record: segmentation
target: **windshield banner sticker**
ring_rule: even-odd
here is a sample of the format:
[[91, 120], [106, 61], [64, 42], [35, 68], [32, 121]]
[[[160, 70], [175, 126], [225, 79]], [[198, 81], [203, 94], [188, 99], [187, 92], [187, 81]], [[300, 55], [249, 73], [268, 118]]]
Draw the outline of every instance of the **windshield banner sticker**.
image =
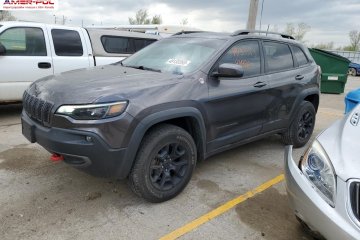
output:
[[180, 66], [186, 67], [187, 66], [192, 62], [188, 60], [178, 59], [169, 59], [166, 63], [168, 64]]

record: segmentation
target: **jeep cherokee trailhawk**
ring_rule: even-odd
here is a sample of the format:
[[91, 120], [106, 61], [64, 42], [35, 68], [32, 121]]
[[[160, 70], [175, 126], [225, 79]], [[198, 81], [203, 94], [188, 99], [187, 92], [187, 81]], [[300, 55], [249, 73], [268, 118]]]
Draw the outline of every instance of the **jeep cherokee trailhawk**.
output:
[[23, 98], [22, 130], [28, 141], [36, 142], [52, 153], [63, 158], [66, 163], [95, 175], [111, 177], [121, 179], [128, 178], [130, 185], [135, 193], [151, 202], [161, 202], [174, 197], [182, 191], [191, 178], [196, 162], [223, 151], [272, 134], [281, 134], [285, 143], [300, 147], [308, 141], [313, 131], [319, 100], [319, 84], [320, 70], [305, 47], [289, 36], [269, 33], [264, 36], [258, 32], [238, 31], [232, 34], [205, 32], [183, 32], [157, 42], [116, 64], [89, 69], [77, 70], [41, 79], [33, 83], [25, 92]]

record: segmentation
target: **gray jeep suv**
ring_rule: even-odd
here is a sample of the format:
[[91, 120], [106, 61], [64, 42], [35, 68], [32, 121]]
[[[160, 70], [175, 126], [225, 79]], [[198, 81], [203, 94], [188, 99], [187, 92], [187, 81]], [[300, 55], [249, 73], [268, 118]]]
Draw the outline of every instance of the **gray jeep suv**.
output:
[[319, 100], [319, 69], [306, 48], [288, 35], [265, 36], [250, 31], [238, 31], [232, 34], [205, 32], [183, 32], [157, 42], [145, 48], [119, 63], [105, 66], [68, 72], [38, 80], [27, 89], [23, 97], [22, 127], [23, 135], [32, 143], [36, 142], [50, 152], [62, 157], [66, 163], [95, 175], [122, 179], [127, 178], [134, 192], [151, 202], [160, 202], [172, 198], [181, 192], [190, 180], [196, 162], [223, 151], [274, 134], [281, 134], [285, 143], [300, 147], [308, 141], [313, 131]]

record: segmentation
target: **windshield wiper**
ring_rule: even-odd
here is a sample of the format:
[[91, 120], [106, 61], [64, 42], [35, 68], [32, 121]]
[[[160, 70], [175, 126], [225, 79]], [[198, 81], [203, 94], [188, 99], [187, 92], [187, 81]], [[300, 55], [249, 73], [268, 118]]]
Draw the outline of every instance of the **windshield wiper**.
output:
[[135, 66], [127, 65], [123, 65], [123, 66], [137, 69], [144, 70], [152, 71], [157, 72], [161, 72], [161, 70], [147, 67], [143, 66]]

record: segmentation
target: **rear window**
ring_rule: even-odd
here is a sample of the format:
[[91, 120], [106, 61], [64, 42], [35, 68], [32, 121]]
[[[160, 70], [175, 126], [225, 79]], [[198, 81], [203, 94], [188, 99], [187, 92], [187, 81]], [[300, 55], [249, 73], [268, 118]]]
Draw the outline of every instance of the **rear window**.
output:
[[83, 55], [83, 51], [82, 44], [80, 36], [78, 32], [73, 30], [53, 29], [51, 32], [55, 50], [56, 55], [59, 56], [81, 56]]
[[307, 64], [308, 62], [308, 60], [305, 54], [299, 47], [295, 46], [291, 46], [293, 52], [296, 60], [299, 66], [303, 66]]
[[103, 36], [102, 35], [101, 40], [104, 50], [108, 53], [126, 54], [130, 54], [134, 53], [147, 46], [156, 41], [157, 40], [151, 39], [147, 39], [135, 38], [127, 37], [107, 36]]
[[286, 70], [293, 68], [294, 66], [292, 55], [289, 47], [287, 44], [275, 42], [264, 42], [264, 47], [265, 61], [266, 71], [269, 72], [274, 72]]

